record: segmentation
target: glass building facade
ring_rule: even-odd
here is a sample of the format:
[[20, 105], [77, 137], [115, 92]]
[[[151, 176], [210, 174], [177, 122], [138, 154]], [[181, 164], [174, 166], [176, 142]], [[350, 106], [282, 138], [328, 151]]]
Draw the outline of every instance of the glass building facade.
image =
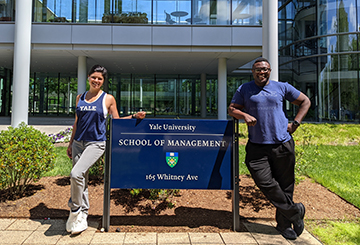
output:
[[[113, 95], [116, 99], [118, 109], [121, 116], [131, 114], [140, 110], [147, 111], [147, 117], [176, 118], [200, 118], [200, 113], [201, 93], [200, 76], [188, 75], [152, 75], [130, 74], [109, 74], [108, 83], [104, 85], [104, 90]], [[30, 84], [29, 110], [30, 116], [64, 116], [68, 115], [73, 116], [75, 107], [75, 102], [77, 94], [77, 83], [76, 74], [64, 74], [32, 73]], [[218, 93], [217, 76], [207, 76], [206, 83], [206, 112], [207, 118], [217, 118]], [[233, 76], [228, 77], [228, 82], [227, 101], [230, 101], [237, 88], [243, 83], [250, 81], [253, 78], [249, 75]], [[10, 106], [2, 109], [2, 115], [9, 115]]]
[[[144, 24], [167, 25], [187, 25], [191, 24], [204, 25], [261, 25], [262, 5], [262, 0], [33, 0], [33, 22], [49, 22], [72, 23], [119, 23]], [[0, 0], [0, 21], [9, 21], [14, 20], [15, 16], [14, 11], [15, 0]]]
[[[175, 25], [220, 26], [261, 26], [262, 10], [262, 0], [138, 0], [33, 0], [32, 23], [44, 23], [58, 25], [78, 24], [115, 25]], [[110, 73], [108, 81], [104, 86], [104, 90], [113, 95], [116, 99], [120, 115], [128, 115], [141, 109], [147, 112], [147, 117], [200, 117], [201, 91], [201, 75], [175, 74], [158, 74], [154, 73], [146, 74]], [[78, 88], [77, 74], [65, 72], [53, 73], [49, 72], [31, 71], [30, 77], [29, 100], [29, 116], [73, 116]], [[206, 75], [206, 118], [216, 118], [218, 111], [218, 83], [216, 75]], [[2, 97], [0, 99], [1, 106], [0, 116], [11, 116], [11, 92], [12, 74], [10, 69], [0, 69], [1, 93]], [[229, 103], [238, 85], [251, 80], [251, 75], [249, 71], [244, 74], [227, 75], [227, 100]], [[15, 21], [15, 0], [0, 0], [0, 22]]]
[[287, 81], [307, 93], [312, 102], [312, 106], [307, 116], [308, 119], [321, 122], [340, 121], [359, 122], [360, 88], [359, 76], [360, 66], [359, 62], [360, 54], [360, 0], [299, 0], [297, 1], [279, 1], [279, 78], [283, 81]]

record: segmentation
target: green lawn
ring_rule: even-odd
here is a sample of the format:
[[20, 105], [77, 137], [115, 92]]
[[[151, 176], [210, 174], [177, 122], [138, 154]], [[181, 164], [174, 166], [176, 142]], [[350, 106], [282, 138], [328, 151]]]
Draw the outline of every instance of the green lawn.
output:
[[70, 174], [72, 167], [72, 162], [68, 157], [66, 153], [67, 147], [55, 147], [55, 152], [57, 156], [55, 160], [54, 167], [53, 169], [45, 174], [45, 176], [67, 176]]
[[306, 123], [301, 125], [299, 129], [303, 128], [307, 129], [311, 131], [313, 135], [312, 144], [336, 145], [360, 144], [360, 124], [318, 124]]
[[[360, 144], [360, 124], [332, 124], [324, 123], [326, 124], [307, 123], [303, 123], [294, 134], [295, 136], [301, 134], [305, 131], [309, 130], [313, 136], [311, 140], [311, 144], [337, 145]], [[239, 132], [245, 139], [247, 136], [247, 128], [245, 123], [239, 123]]]
[[[309, 154], [309, 160], [313, 160], [306, 170], [307, 175], [317, 182], [356, 206], [360, 209], [360, 145], [343, 146], [319, 145], [318, 150], [319, 154], [315, 155]], [[314, 150], [315, 146], [310, 146], [309, 151]]]
[[320, 221], [306, 221], [306, 227], [311, 233], [315, 235], [320, 239], [323, 244], [330, 245], [360, 245], [360, 219], [349, 221], [345, 220], [335, 221], [328, 220]]

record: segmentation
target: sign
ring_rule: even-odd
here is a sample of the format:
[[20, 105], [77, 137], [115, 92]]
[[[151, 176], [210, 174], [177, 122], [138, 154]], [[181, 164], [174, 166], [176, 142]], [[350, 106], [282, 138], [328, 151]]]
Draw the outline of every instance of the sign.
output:
[[111, 146], [111, 161], [110, 188], [120, 188], [129, 189], [133, 188], [152, 189], [232, 189], [232, 153], [233, 121], [221, 120], [178, 120], [154, 119], [134, 120], [112, 119]]

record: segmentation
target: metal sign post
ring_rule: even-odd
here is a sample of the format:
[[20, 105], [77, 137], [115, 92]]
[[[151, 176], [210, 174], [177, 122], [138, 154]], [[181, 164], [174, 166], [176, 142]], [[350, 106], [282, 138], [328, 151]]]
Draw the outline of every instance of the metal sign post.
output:
[[233, 177], [233, 185], [232, 196], [232, 200], [233, 210], [232, 208], [233, 216], [233, 230], [235, 231], [239, 231], [240, 229], [240, 223], [239, 204], [240, 200], [239, 189], [239, 184], [240, 180], [239, 177], [239, 145], [238, 141], [239, 131], [238, 119], [233, 118], [233, 134], [232, 151], [232, 155]]
[[111, 161], [111, 143], [112, 121], [113, 121], [111, 116], [110, 115], [107, 119], [106, 142], [105, 154], [104, 179], [104, 193], [103, 208], [103, 212], [102, 227], [106, 230], [104, 231], [108, 232], [110, 225], [110, 194], [111, 190], [110, 185]]

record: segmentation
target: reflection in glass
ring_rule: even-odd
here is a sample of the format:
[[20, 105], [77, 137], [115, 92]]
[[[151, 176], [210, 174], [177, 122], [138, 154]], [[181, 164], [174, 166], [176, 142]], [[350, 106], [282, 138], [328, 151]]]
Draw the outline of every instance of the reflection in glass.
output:
[[325, 37], [321, 37], [320, 40], [320, 49], [321, 53], [334, 53], [343, 52], [356, 51], [357, 49], [357, 36], [354, 34], [345, 34], [343, 35], [336, 35]]
[[193, 3], [193, 11], [192, 20], [190, 19], [187, 21], [194, 24], [211, 25], [226, 25], [230, 24], [230, 2], [226, 0], [195, 0]]
[[54, 85], [54, 89], [58, 94], [58, 100], [60, 107], [59, 112], [57, 113], [64, 114], [74, 114], [75, 112], [75, 108], [77, 92], [77, 80], [73, 78], [63, 77], [58, 76], [60, 77], [59, 83], [55, 87]]
[[10, 116], [11, 114], [11, 93], [10, 93], [6, 91], [11, 91], [12, 81], [12, 75], [10, 72], [10, 70], [3, 67], [0, 67], [0, 115], [3, 116]]
[[227, 83], [227, 104], [229, 105], [231, 102], [232, 98], [239, 86], [252, 80], [254, 78], [251, 76], [242, 75], [244, 76], [233, 77], [229, 77]]
[[168, 25], [181, 24], [187, 24], [191, 23], [191, 0], [174, 0], [176, 1], [168, 0], [153, 0], [153, 13], [154, 11], [153, 20], [153, 24], [164, 24]]
[[193, 10], [192, 21], [190, 18], [189, 21], [190, 23], [195, 24], [208, 25], [210, 22], [210, 0], [194, 0], [193, 3]]
[[[328, 56], [327, 63], [320, 73], [319, 86], [319, 92], [321, 107], [320, 105], [321, 110], [320, 114], [321, 118], [333, 121], [355, 121], [356, 113], [359, 109], [358, 88], [358, 76], [356, 71], [343, 70], [340, 60], [345, 61], [349, 59], [349, 55], [334, 55], [332, 56]], [[347, 65], [350, 61], [346, 61]]]
[[322, 37], [320, 38], [319, 39], [319, 48], [320, 54], [323, 54], [328, 52], [327, 49], [327, 38], [329, 37]]
[[293, 29], [294, 13], [294, 9], [290, 7], [293, 5], [288, 5], [284, 8], [282, 8], [279, 12], [279, 27], [278, 31], [279, 35], [279, 49], [284, 48], [282, 47], [289, 45], [292, 41], [293, 43]]
[[320, 35], [329, 34], [339, 33], [344, 32], [352, 32], [357, 30], [356, 23], [356, 5], [355, 0], [321, 0], [320, 3], [319, 13], [321, 25], [320, 28]]
[[138, 111], [146, 111], [147, 113], [151, 112], [150, 113], [154, 111], [154, 92], [155, 88], [154, 84], [154, 80], [153, 76], [147, 75], [136, 75], [134, 79], [133, 80], [133, 87], [132, 106], [134, 109], [132, 113], [134, 113]]
[[233, 0], [232, 3], [232, 24], [235, 25], [261, 25], [262, 15], [261, 17], [262, 11], [262, 0]]
[[[287, 6], [281, 6], [279, 13], [279, 47], [280, 51], [287, 54], [291, 54], [297, 57], [312, 55], [317, 53], [317, 39], [308, 39], [317, 35], [316, 7], [316, 0], [306, 0], [299, 2], [286, 2]], [[290, 50], [287, 46], [299, 40], [307, 39], [305, 41], [295, 43]], [[287, 50], [282, 51], [283, 47]]]
[[294, 44], [295, 52], [296, 57], [307, 56], [313, 55], [317, 53], [317, 39], [315, 38], [311, 38], [313, 39], [308, 39]]
[[173, 78], [169, 77], [164, 77], [160, 76], [156, 78], [156, 101], [155, 114], [158, 115], [170, 115], [177, 116], [178, 114], [178, 100], [177, 98], [178, 92], [177, 77], [174, 76]]
[[0, 21], [14, 21], [13, 16], [13, 9], [15, 8], [13, 0], [1, 0], [0, 3]]
[[[317, 71], [318, 61], [317, 57], [309, 57], [311, 58], [301, 59], [281, 65], [280, 68], [279, 80], [283, 82], [287, 82], [291, 84], [308, 96], [311, 101], [311, 107], [308, 112], [305, 118], [308, 120], [315, 120], [317, 112], [316, 109], [316, 96], [315, 98], [316, 91]], [[287, 113], [289, 118], [294, 118], [298, 110], [298, 107], [288, 103], [286, 105]], [[285, 58], [286, 61], [290, 59]]]
[[[226, 0], [193, 0], [193, 13], [190, 19], [186, 19], [189, 23], [201, 25], [226, 25], [230, 24], [230, 2]], [[248, 0], [237, 1], [246, 7], [245, 11], [249, 11], [250, 7], [249, 6]], [[247, 14], [246, 16], [239, 16], [239, 18], [242, 17], [249, 19], [251, 17]], [[243, 7], [238, 9], [239, 13], [243, 11]]]
[[338, 40], [338, 36], [331, 36], [327, 37], [327, 51], [328, 53], [332, 53], [337, 52]]
[[[120, 91], [121, 79], [121, 75], [113, 74], [108, 79], [108, 81], [105, 81], [103, 86], [103, 90], [108, 93], [114, 96], [114, 98], [119, 98], [120, 98], [120, 94], [121, 90]], [[119, 113], [120, 114], [121, 114], [120, 109], [120, 100], [118, 99], [116, 102]]]
[[71, 22], [72, 20], [72, 1], [74, 0], [44, 0], [42, 1], [34, 1], [33, 10], [34, 8], [34, 22]]
[[111, 12], [112, 6], [113, 1], [109, 0], [98, 1], [96, 0], [73, 0], [74, 2], [74, 9], [76, 18], [76, 22], [83, 23], [101, 23], [103, 19], [103, 17]]
[[[107, 83], [104, 83], [103, 90], [115, 97], [120, 116], [127, 116], [141, 110], [146, 112], [148, 117], [199, 117], [201, 109], [201, 86], [199, 76], [193, 75], [182, 77], [178, 75], [156, 75], [110, 74]], [[75, 112], [75, 108], [77, 92], [77, 79], [75, 74], [62, 74], [34, 73], [30, 79], [29, 94], [29, 113], [32, 115], [47, 115], [51, 114], [62, 115], [73, 115]], [[217, 78], [210, 75], [206, 81], [206, 111], [207, 117], [217, 117], [217, 103], [218, 99]], [[227, 102], [230, 103], [234, 92], [241, 84], [249, 81], [253, 78], [248, 74], [248, 75], [228, 77], [228, 83]], [[87, 82], [87, 91], [90, 85]]]
[[[148, 75], [137, 75], [133, 77], [127, 74], [115, 77], [112, 78], [112, 84], [115, 84], [109, 87], [113, 92], [112, 93], [118, 102], [118, 108], [120, 116], [125, 116], [130, 115], [138, 111], [143, 111], [147, 112], [147, 115], [153, 115], [154, 111], [154, 80], [152, 76]], [[115, 89], [115, 85], [120, 83], [121, 86], [117, 85]], [[116, 89], [116, 93], [114, 92]]]
[[296, 7], [295, 12], [293, 27], [294, 41], [314, 36], [317, 34], [317, 30], [316, 15], [316, 2], [313, 0], [309, 0], [300, 5]]
[[360, 4], [359, 0], [357, 0], [357, 20], [356, 31], [358, 31], [359, 33], [360, 29]]
[[206, 98], [207, 96], [206, 105], [206, 111], [207, 115], [212, 116], [217, 116], [218, 106], [217, 104], [218, 100], [218, 88], [217, 79], [214, 78], [210, 79], [212, 78], [206, 80]]
[[338, 33], [337, 32], [337, 11], [336, 4], [337, 0], [320, 0], [319, 6], [320, 26], [320, 30], [319, 35], [332, 34]]
[[200, 80], [193, 79], [189, 78], [190, 79], [180, 79], [179, 94], [178, 93], [179, 103], [179, 116], [192, 116], [199, 115], [200, 113]]
[[124, 1], [119, 0], [115, 0], [115, 10], [112, 17], [113, 17], [113, 22], [116, 23], [137, 23], [144, 24], [151, 23], [151, 1], [145, 0], [122, 0]]
[[357, 36], [354, 34], [349, 34], [351, 35], [346, 34], [344, 35], [340, 35], [339, 38], [339, 43], [338, 48], [339, 46], [339, 52], [357, 51]]
[[210, 25], [226, 25], [230, 24], [230, 2], [229, 2], [225, 0], [210, 0]]
[[344, 32], [352, 32], [357, 30], [356, 25], [356, 5], [355, 0], [341, 0], [338, 4], [338, 31], [339, 33]]
[[75, 108], [77, 92], [77, 79], [69, 77], [58, 74], [34, 73], [33, 77], [30, 79], [29, 100], [29, 111], [32, 115], [36, 114], [41, 115], [55, 114], [57, 115], [61, 114], [64, 115], [75, 114]]
[[121, 77], [117, 77], [117, 80], [120, 80], [120, 96], [114, 98], [119, 98], [116, 100], [120, 101], [120, 104], [117, 104], [118, 109], [120, 116], [126, 116], [131, 114], [132, 113], [131, 106], [132, 108], [131, 99], [131, 95], [132, 91], [131, 87], [132, 87], [131, 81], [131, 77], [125, 74], [122, 74]]
[[[227, 25], [231, 24], [238, 25], [261, 25], [262, 13], [262, 0], [163, 0], [44, 0], [34, 1], [34, 22], [67, 22], [90, 23], [127, 23], [173, 25], [187, 25], [191, 24], [202, 25]], [[12, 4], [0, 4], [0, 20], [3, 20], [2, 16], [8, 15], [13, 12]], [[13, 3], [11, 0], [0, 0], [1, 1]]]

